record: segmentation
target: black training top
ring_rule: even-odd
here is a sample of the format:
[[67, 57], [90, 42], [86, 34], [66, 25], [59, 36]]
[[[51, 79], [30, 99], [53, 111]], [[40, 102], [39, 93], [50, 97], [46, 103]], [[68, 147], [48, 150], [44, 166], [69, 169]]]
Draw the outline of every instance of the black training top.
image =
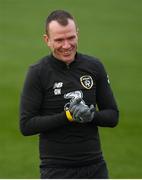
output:
[[[51, 55], [42, 58], [38, 63], [31, 66], [28, 71], [21, 97], [20, 114], [20, 127], [23, 135], [30, 135], [39, 134], [41, 166], [55, 167], [68, 166], [78, 166], [93, 163], [102, 157], [102, 154], [98, 130], [98, 126], [105, 127], [115, 127], [118, 121], [118, 109], [110, 87], [106, 72], [101, 62], [96, 58], [77, 53], [73, 62], [68, 66]], [[64, 111], [64, 107], [71, 99], [77, 97], [82, 97], [87, 105], [93, 104], [98, 107], [98, 110], [95, 114], [93, 121], [88, 123], [83, 124], [70, 122], [67, 119]]]

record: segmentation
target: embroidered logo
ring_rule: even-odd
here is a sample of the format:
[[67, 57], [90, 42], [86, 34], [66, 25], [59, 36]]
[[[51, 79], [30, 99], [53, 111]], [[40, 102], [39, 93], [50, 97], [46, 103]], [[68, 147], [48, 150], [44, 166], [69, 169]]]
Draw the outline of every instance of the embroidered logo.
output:
[[61, 93], [61, 89], [63, 85], [63, 82], [55, 82], [53, 87], [54, 91], [55, 96], [56, 95], [60, 95]]
[[89, 75], [85, 75], [81, 77], [80, 80], [81, 83], [83, 87], [87, 89], [91, 89], [93, 85], [93, 80], [91, 76]]
[[53, 88], [53, 89], [57, 88], [61, 88], [63, 86], [63, 82], [55, 82]]

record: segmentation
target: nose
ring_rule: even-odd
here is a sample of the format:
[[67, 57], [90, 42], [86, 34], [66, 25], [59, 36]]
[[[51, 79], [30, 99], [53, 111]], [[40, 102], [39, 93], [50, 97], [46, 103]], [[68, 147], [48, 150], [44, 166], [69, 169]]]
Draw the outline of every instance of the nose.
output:
[[67, 49], [71, 47], [70, 43], [66, 40], [65, 40], [63, 44], [62, 48]]

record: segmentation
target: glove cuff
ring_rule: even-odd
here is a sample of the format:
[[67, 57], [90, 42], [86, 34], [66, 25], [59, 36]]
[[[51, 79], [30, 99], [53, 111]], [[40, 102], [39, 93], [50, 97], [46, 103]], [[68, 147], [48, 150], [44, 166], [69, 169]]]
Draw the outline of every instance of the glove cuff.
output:
[[69, 110], [66, 110], [65, 112], [66, 114], [66, 118], [67, 116], [68, 121], [73, 122], [74, 121], [72, 116]]

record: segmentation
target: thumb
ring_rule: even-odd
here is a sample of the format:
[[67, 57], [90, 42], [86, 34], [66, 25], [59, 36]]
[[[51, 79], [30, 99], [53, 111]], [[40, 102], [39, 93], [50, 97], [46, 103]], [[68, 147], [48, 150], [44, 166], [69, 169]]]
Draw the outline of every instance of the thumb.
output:
[[75, 100], [74, 98], [70, 104], [70, 107], [68, 108], [71, 108], [75, 105], [79, 104], [82, 100], [82, 98], [75, 98]]
[[91, 104], [90, 107], [90, 111], [93, 112], [96, 110], [93, 104]]
[[76, 99], [72, 101], [76, 104], [79, 104], [82, 100], [82, 98], [74, 98]]

